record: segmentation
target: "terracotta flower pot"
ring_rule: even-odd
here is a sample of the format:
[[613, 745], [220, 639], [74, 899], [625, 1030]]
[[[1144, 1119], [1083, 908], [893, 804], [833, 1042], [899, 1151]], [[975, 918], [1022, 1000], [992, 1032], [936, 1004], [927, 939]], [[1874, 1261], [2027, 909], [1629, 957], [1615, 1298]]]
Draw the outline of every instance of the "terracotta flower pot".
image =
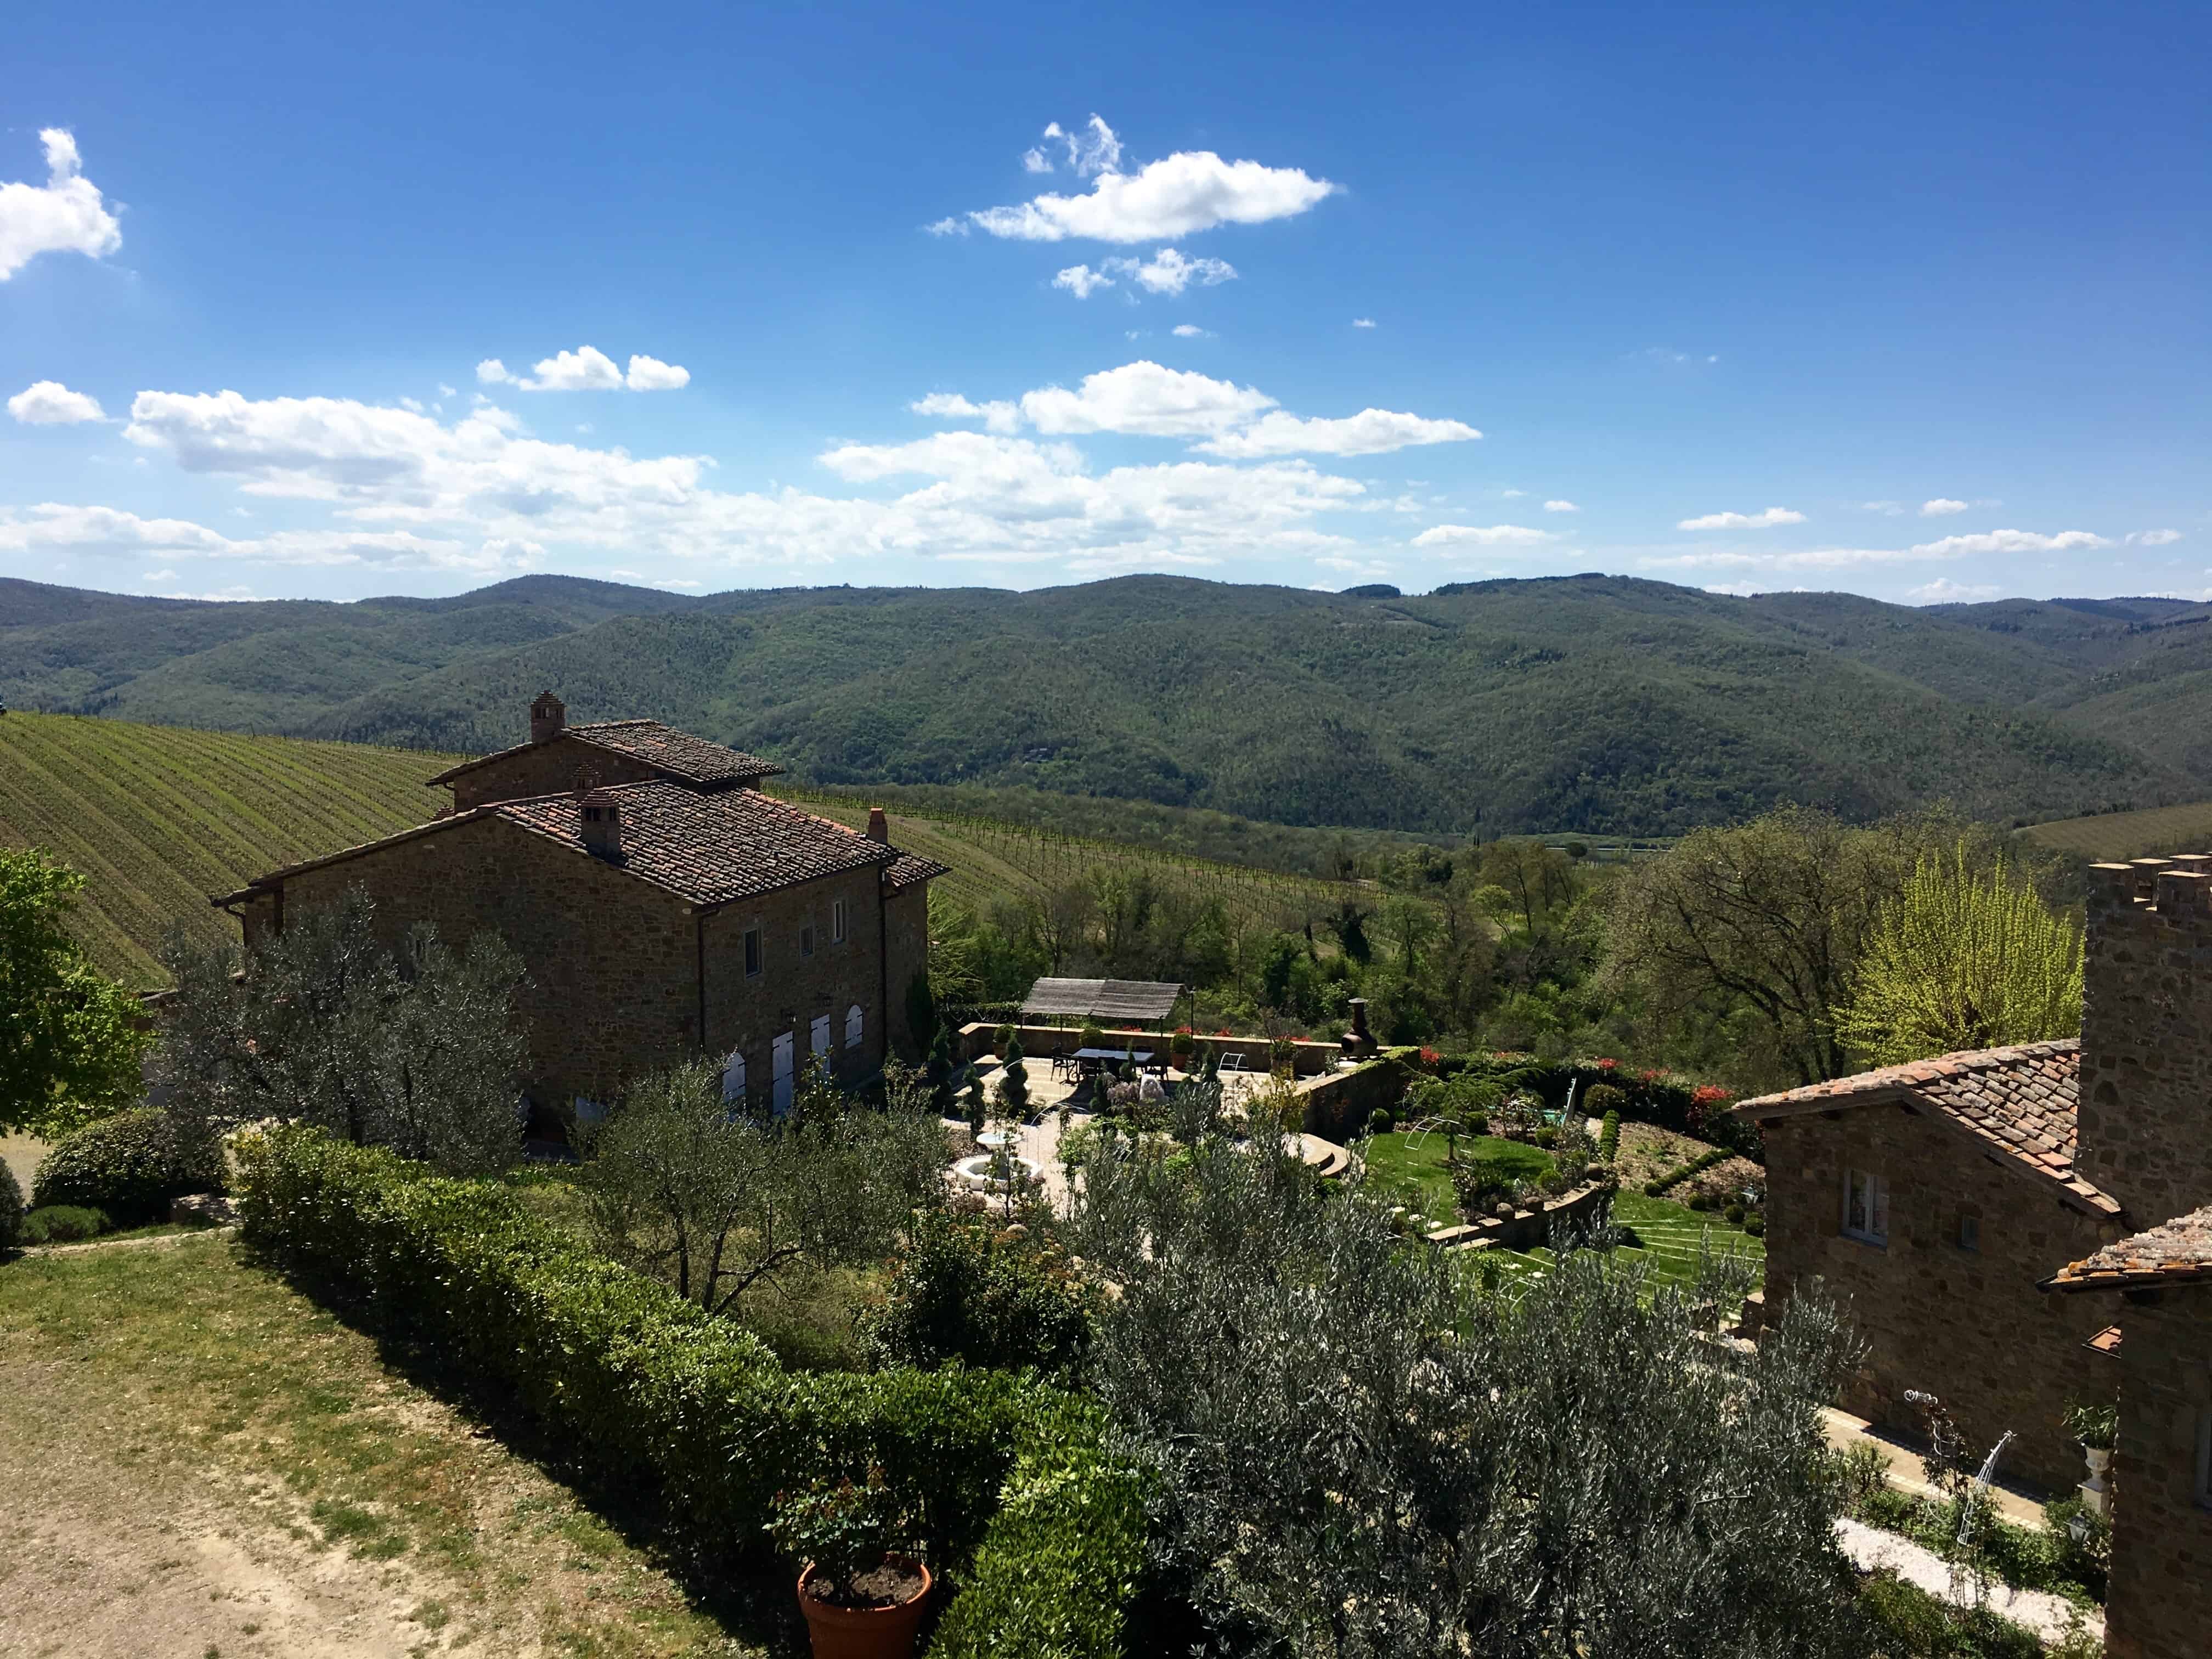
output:
[[908, 1601], [886, 1607], [846, 1607], [818, 1599], [811, 1589], [817, 1569], [810, 1562], [798, 1580], [798, 1600], [809, 1628], [814, 1659], [909, 1659], [933, 1579], [927, 1565], [908, 1557], [895, 1554], [886, 1559], [910, 1569], [921, 1576], [921, 1589]]

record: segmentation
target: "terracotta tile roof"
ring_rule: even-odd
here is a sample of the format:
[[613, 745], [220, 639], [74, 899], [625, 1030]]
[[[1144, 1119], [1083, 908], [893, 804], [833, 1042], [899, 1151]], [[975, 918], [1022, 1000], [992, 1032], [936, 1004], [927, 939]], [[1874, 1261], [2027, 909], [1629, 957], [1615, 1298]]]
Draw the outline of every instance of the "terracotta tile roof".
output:
[[[614, 800], [622, 807], [620, 867], [698, 904], [719, 903], [869, 866], [893, 866], [901, 854], [849, 829], [749, 789], [704, 795], [676, 784], [658, 781], [605, 787], [593, 792], [593, 799]], [[497, 804], [486, 811], [582, 851], [579, 799], [572, 793]]]
[[2089, 1256], [2065, 1267], [2044, 1283], [2044, 1288], [2062, 1291], [2130, 1289], [2170, 1284], [2212, 1280], [2212, 1205], [2104, 1247]]
[[[873, 841], [858, 831], [750, 789], [703, 794], [678, 784], [656, 781], [592, 790], [594, 802], [611, 801], [620, 806], [622, 854], [617, 866], [696, 904], [716, 904], [853, 870], [878, 866], [895, 887], [948, 872], [945, 866]], [[498, 817], [593, 857], [580, 840], [581, 803], [574, 793], [491, 804], [446, 815], [390, 836], [272, 871], [212, 903], [227, 907], [301, 873], [489, 817]]]
[[[784, 771], [779, 764], [678, 730], [653, 720], [634, 720], [564, 726], [562, 735], [652, 764], [672, 777], [696, 784], [749, 782]], [[535, 744], [523, 744], [465, 762], [427, 781], [428, 787], [445, 784], [483, 765], [531, 751]]]
[[885, 890], [896, 890], [918, 881], [929, 879], [950, 873], [950, 867], [928, 858], [915, 854], [902, 854], [885, 869], [883, 878]]
[[2079, 1175], [2074, 1163], [2076, 1147], [2079, 1064], [2079, 1039], [2066, 1040], [1949, 1054], [1745, 1101], [1732, 1109], [1741, 1116], [1759, 1119], [1902, 1101], [1942, 1115], [2063, 1185], [2092, 1209], [2116, 1215], [2118, 1203]]

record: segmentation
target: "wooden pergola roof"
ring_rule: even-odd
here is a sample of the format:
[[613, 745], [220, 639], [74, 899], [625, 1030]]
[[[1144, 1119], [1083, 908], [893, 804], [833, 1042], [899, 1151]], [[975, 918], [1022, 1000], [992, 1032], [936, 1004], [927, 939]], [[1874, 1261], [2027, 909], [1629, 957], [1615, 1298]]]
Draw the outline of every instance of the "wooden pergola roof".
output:
[[1093, 1017], [1103, 1021], [1131, 1024], [1160, 1023], [1170, 1017], [1184, 988], [1176, 983], [1096, 979], [1042, 978], [1035, 982], [1020, 1011], [1024, 1015]]

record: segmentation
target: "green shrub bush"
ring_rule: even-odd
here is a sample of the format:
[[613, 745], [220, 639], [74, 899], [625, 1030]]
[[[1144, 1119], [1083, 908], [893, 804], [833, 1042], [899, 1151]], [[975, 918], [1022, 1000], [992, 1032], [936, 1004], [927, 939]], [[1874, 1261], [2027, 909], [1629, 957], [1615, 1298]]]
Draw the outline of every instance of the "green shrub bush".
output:
[[1366, 1127], [1369, 1133], [1377, 1135], [1391, 1133], [1395, 1126], [1391, 1112], [1386, 1109], [1378, 1109], [1370, 1115]]
[[24, 1212], [22, 1194], [12, 1170], [4, 1161], [0, 1161], [0, 1253], [13, 1249], [20, 1243]]
[[1763, 1237], [1767, 1227], [1763, 1214], [1755, 1212], [1747, 1213], [1742, 1224], [1743, 1231], [1749, 1237]]
[[69, 1205], [51, 1205], [33, 1209], [21, 1218], [21, 1241], [27, 1245], [72, 1243], [89, 1239], [111, 1228], [110, 1218], [100, 1209]]
[[591, 1250], [574, 1237], [530, 1213], [514, 1192], [493, 1183], [433, 1177], [390, 1154], [282, 1128], [241, 1144], [240, 1208], [245, 1239], [318, 1295], [344, 1305], [365, 1323], [433, 1342], [453, 1364], [502, 1389], [613, 1481], [656, 1484], [681, 1541], [713, 1557], [763, 1539], [775, 1494], [881, 1471], [895, 1489], [912, 1496], [930, 1557], [959, 1585], [930, 1650], [933, 1659], [1019, 1652], [1098, 1659], [1117, 1656], [1146, 1543], [1141, 1477], [1101, 1447], [1102, 1415], [1094, 1404], [1027, 1377], [963, 1369], [793, 1375], [750, 1334]]
[[1648, 1183], [1645, 1188], [1648, 1196], [1662, 1196], [1670, 1188], [1724, 1161], [1736, 1154], [1727, 1147], [1713, 1147], [1698, 1158], [1676, 1167]]
[[220, 1172], [210, 1164], [198, 1167], [179, 1154], [161, 1112], [140, 1109], [91, 1122], [63, 1137], [37, 1169], [32, 1202], [35, 1207], [64, 1205], [101, 1209], [119, 1226], [129, 1227], [167, 1220], [171, 1200], [185, 1194], [221, 1189]]
[[[1599, 1146], [1599, 1157], [1610, 1164], [1617, 1157], [1620, 1136], [1620, 1115], [1618, 1109], [1608, 1109], [1603, 1114]], [[1594, 1096], [1599, 1090], [1592, 1090]]]
[[1068, 1374], [1079, 1364], [1091, 1342], [1093, 1293], [1049, 1248], [1006, 1237], [986, 1223], [928, 1211], [918, 1219], [911, 1243], [901, 1253], [883, 1306], [863, 1319], [864, 1332], [889, 1364], [933, 1368], [954, 1362], [1004, 1370], [1031, 1366], [1048, 1375]]

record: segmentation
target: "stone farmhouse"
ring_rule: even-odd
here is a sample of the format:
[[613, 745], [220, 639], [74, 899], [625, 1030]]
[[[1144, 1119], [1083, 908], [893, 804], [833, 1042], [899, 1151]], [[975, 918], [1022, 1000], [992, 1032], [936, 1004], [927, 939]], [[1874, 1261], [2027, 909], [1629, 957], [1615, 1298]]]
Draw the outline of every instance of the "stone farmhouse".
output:
[[2081, 1481], [2085, 1462], [2062, 1422], [2069, 1403], [2119, 1401], [2120, 1428], [2112, 1468], [2113, 1566], [2106, 1611], [2111, 1659], [2180, 1659], [2212, 1653], [2212, 854], [2095, 866], [2088, 907], [2083, 1032], [2075, 1040], [1946, 1055], [1745, 1102], [1735, 1109], [1762, 1127], [1769, 1169], [1766, 1302], [1771, 1310], [1802, 1285], [1846, 1301], [1869, 1352], [1842, 1403], [1880, 1425], [1911, 1432], [1921, 1425], [1906, 1389], [1939, 1395], [1975, 1446], [2014, 1431], [2007, 1471], [2055, 1492]]
[[869, 1075], [894, 1051], [913, 1052], [927, 1036], [905, 1029], [909, 987], [927, 969], [928, 883], [946, 867], [890, 847], [880, 808], [860, 833], [761, 793], [758, 782], [781, 770], [773, 763], [646, 720], [568, 726], [562, 702], [548, 691], [531, 707], [530, 742], [457, 766], [428, 781], [453, 791], [453, 804], [428, 823], [375, 842], [271, 872], [213, 902], [239, 916], [249, 951], [307, 909], [360, 887], [374, 901], [378, 926], [395, 941], [424, 921], [454, 944], [489, 929], [523, 957], [529, 974], [530, 1097], [542, 1124], [575, 1102], [604, 1102], [639, 1074], [702, 1054], [723, 1065], [725, 1090], [787, 1103], [799, 1073], [818, 1056], [848, 1079]]

